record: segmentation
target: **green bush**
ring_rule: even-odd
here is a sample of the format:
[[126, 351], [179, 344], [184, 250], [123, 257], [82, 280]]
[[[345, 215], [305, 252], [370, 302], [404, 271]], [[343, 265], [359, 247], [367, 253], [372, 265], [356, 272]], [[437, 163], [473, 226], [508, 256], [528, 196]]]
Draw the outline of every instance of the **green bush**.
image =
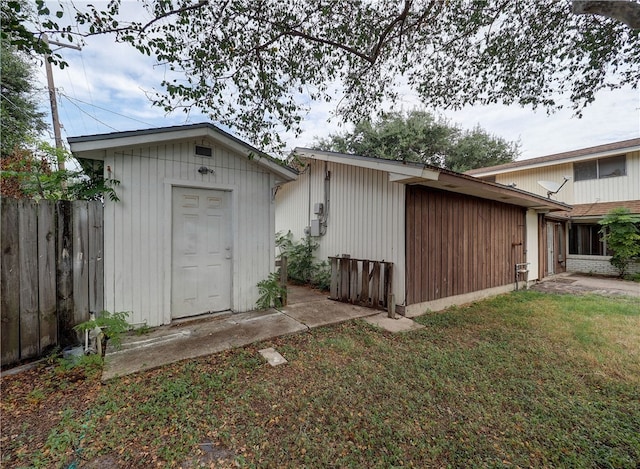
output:
[[624, 277], [629, 263], [640, 256], [640, 216], [631, 214], [629, 209], [623, 208], [615, 208], [608, 213], [599, 223], [602, 227], [600, 231], [603, 240], [607, 243], [607, 247], [613, 252], [610, 262], [614, 267], [618, 269], [620, 277]]
[[314, 272], [312, 281], [312, 285], [320, 290], [324, 291], [328, 291], [330, 289], [331, 275], [331, 270], [329, 265], [327, 261], [323, 261], [317, 264], [316, 264]]
[[314, 254], [319, 245], [308, 235], [298, 242], [292, 240], [292, 234], [290, 231], [283, 235], [279, 233], [276, 238], [276, 244], [281, 250], [281, 254], [287, 257], [287, 268], [288, 280], [295, 284], [306, 285], [311, 285], [322, 290], [328, 290], [330, 285], [330, 269], [326, 261], [316, 262]]

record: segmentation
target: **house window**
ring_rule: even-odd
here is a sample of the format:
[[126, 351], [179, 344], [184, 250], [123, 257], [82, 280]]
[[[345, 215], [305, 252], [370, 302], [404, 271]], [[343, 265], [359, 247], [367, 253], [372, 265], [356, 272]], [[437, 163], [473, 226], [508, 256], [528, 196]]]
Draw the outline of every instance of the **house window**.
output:
[[611, 177], [622, 176], [626, 175], [626, 156], [624, 155], [589, 161], [574, 163], [574, 181], [588, 180], [593, 179], [601, 179]]
[[605, 244], [601, 239], [600, 232], [601, 226], [597, 224], [577, 224], [573, 223], [569, 231], [569, 254], [584, 255], [610, 255]]

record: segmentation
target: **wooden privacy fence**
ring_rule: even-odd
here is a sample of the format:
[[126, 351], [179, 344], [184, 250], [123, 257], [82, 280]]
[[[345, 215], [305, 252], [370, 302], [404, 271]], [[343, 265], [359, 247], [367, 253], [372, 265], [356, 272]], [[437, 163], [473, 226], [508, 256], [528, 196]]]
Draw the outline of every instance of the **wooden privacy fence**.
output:
[[393, 263], [389, 262], [358, 259], [343, 255], [342, 257], [329, 257], [331, 269], [330, 298], [332, 299], [373, 308], [389, 310], [390, 314], [395, 313], [393, 305]]
[[89, 319], [89, 312], [100, 312], [103, 308], [103, 209], [101, 201], [38, 201], [1, 198], [0, 241], [2, 254], [0, 299], [1, 337], [1, 365], [14, 364], [22, 360], [39, 356], [49, 348], [56, 345], [65, 346], [78, 341], [72, 326]]

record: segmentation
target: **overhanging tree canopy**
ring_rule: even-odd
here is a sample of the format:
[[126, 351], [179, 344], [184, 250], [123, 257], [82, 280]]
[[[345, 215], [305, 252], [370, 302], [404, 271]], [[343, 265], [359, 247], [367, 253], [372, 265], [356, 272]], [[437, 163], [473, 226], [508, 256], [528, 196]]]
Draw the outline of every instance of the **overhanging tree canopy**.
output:
[[497, 165], [514, 161], [519, 155], [519, 145], [489, 133], [477, 125], [472, 131], [463, 129], [427, 112], [414, 110], [406, 113], [387, 113], [372, 121], [363, 121], [356, 124], [353, 130], [340, 134], [333, 134], [325, 139], [319, 139], [314, 146], [318, 149], [374, 157], [424, 163], [443, 167], [460, 172], [475, 168]]
[[[112, 1], [104, 12], [89, 6], [71, 13], [52, 12], [39, 0], [41, 32], [58, 33], [58, 39], [109, 33], [152, 56], [176, 74], [163, 81], [154, 102], [167, 110], [201, 108], [215, 121], [229, 126], [258, 142], [266, 143], [279, 129], [296, 129], [313, 100], [336, 101], [336, 114], [343, 120], [356, 122], [370, 116], [382, 102], [394, 103], [400, 90], [408, 86], [424, 104], [438, 108], [458, 108], [467, 104], [514, 103], [534, 107], [559, 108], [558, 96], [567, 96], [578, 114], [602, 88], [636, 87], [640, 78], [640, 32], [610, 16], [619, 17], [614, 8], [603, 12], [583, 7], [601, 2], [574, 1], [587, 15], [572, 13], [572, 1], [531, 0], [507, 1], [360, 0], [149, 0], [144, 3], [149, 21], [133, 22], [122, 14], [120, 1]], [[15, 36], [21, 47], [38, 49], [42, 44], [21, 30]], [[57, 24], [72, 15], [79, 28]], [[637, 2], [613, 2], [631, 5], [632, 21]]]

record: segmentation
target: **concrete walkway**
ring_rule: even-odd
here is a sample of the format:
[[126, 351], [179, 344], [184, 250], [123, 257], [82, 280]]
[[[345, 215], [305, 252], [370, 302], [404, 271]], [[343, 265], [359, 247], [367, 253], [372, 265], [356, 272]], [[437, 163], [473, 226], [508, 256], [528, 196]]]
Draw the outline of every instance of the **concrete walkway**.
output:
[[306, 331], [317, 327], [344, 322], [352, 319], [380, 315], [379, 311], [329, 300], [326, 295], [310, 288], [289, 286], [289, 305], [280, 311], [273, 309], [234, 314], [228, 312], [160, 327], [147, 334], [141, 335], [130, 334], [124, 338], [120, 349], [108, 348], [102, 377], [103, 381], [187, 359], [204, 356], [285, 335]]
[[551, 293], [580, 294], [597, 294], [609, 296], [624, 295], [640, 297], [640, 283], [622, 280], [616, 278], [595, 276], [575, 273], [563, 273], [545, 278], [530, 289]]

